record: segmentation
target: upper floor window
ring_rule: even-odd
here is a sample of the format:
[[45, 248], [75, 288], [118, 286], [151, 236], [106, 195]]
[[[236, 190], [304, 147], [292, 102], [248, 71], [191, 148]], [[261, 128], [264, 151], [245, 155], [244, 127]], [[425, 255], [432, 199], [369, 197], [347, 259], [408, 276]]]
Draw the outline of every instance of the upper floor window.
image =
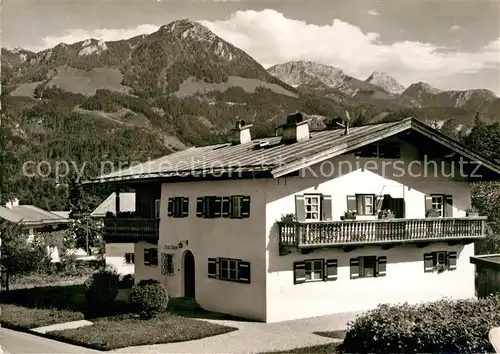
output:
[[168, 216], [171, 217], [179, 218], [183, 218], [188, 216], [189, 206], [189, 198], [185, 197], [172, 197], [168, 198]]
[[250, 196], [226, 196], [222, 197], [216, 196], [197, 197], [197, 217], [208, 218], [232, 218], [236, 219], [241, 218], [248, 218], [250, 215]]
[[425, 217], [453, 217], [453, 198], [451, 195], [437, 194], [433, 194], [431, 195], [425, 196]]
[[443, 203], [443, 196], [432, 196], [432, 209], [434, 209], [438, 215], [436, 215], [440, 217], [444, 216]]
[[382, 206], [378, 205], [382, 203], [383, 197], [381, 196], [377, 196], [374, 194], [358, 194], [354, 195], [347, 196], [347, 211], [355, 211], [359, 215], [376, 215], [377, 210]]
[[304, 195], [305, 218], [306, 221], [316, 221], [320, 220], [321, 212], [321, 195]]
[[401, 156], [401, 148], [399, 143], [395, 142], [379, 142], [375, 143], [369, 144], [355, 151], [355, 156], [364, 157], [376, 157], [390, 159], [399, 159]]

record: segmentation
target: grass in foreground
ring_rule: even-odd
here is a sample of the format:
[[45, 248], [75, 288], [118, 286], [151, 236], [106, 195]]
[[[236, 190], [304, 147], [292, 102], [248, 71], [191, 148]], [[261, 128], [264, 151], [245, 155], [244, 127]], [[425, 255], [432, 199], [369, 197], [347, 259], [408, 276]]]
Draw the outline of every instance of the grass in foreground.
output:
[[319, 345], [308, 347], [299, 348], [283, 351], [278, 351], [263, 353], [259, 354], [334, 354], [339, 353], [338, 349], [339, 343], [328, 343], [330, 344]]
[[128, 314], [119, 316], [96, 319], [93, 325], [81, 328], [50, 332], [46, 335], [54, 339], [77, 345], [99, 350], [112, 350], [132, 346], [159, 344], [188, 341], [212, 336], [230, 332], [238, 329], [230, 327], [219, 325], [203, 321], [178, 316], [167, 312], [149, 320], [142, 320], [133, 315]]
[[8, 304], [1, 304], [1, 317], [0, 322], [2, 326], [14, 329], [29, 329], [61, 323], [80, 320], [84, 320], [84, 316], [82, 313], [69, 310], [60, 310], [52, 308], [43, 309], [31, 308]]

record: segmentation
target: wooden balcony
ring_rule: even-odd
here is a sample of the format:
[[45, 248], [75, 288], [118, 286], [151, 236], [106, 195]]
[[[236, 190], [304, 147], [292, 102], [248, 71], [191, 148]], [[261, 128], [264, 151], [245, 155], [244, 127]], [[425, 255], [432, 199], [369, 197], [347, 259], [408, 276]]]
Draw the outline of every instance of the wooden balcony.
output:
[[144, 241], [156, 243], [159, 237], [159, 219], [131, 217], [108, 217], [104, 219], [104, 238], [106, 242], [121, 242], [126, 243], [131, 242]]
[[485, 237], [486, 217], [468, 217], [464, 218], [437, 218], [415, 219], [396, 219], [361, 221], [356, 220], [325, 222], [278, 222], [280, 238], [279, 242], [282, 249], [292, 247], [301, 249], [314, 248], [374, 245], [390, 245], [408, 243], [423, 243], [448, 241], [455, 242], [471, 241]]

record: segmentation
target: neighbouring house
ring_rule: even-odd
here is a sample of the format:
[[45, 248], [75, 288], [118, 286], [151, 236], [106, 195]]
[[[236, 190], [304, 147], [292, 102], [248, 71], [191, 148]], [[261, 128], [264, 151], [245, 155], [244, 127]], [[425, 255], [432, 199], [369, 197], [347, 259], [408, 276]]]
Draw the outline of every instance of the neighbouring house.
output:
[[56, 244], [58, 240], [62, 240], [62, 233], [67, 230], [72, 221], [68, 216], [53, 212], [47, 211], [32, 205], [19, 205], [19, 200], [16, 198], [4, 204], [6, 206], [0, 206], [0, 218], [10, 222], [19, 224], [25, 227], [28, 232], [29, 239], [33, 238], [35, 234], [43, 234], [48, 244], [47, 249], [52, 262], [60, 262], [59, 249]]
[[470, 262], [476, 266], [476, 281], [477, 297], [483, 298], [493, 294], [500, 293], [500, 254], [493, 254], [489, 255], [481, 255], [470, 257]]
[[[116, 269], [120, 275], [134, 274], [134, 262], [135, 258], [134, 253], [134, 243], [125, 239], [126, 242], [119, 242], [118, 238], [119, 234], [114, 234], [115, 237], [107, 238], [105, 236], [105, 259], [106, 265], [109, 265]], [[104, 226], [104, 219], [111, 216], [113, 219], [116, 215], [116, 194], [112, 193], [91, 213], [91, 217], [98, 220], [102, 220]], [[135, 213], [136, 204], [135, 193], [119, 193], [120, 205], [120, 217], [126, 215]], [[115, 231], [119, 232], [119, 228]]]
[[251, 139], [250, 126], [241, 121], [234, 130], [234, 140], [225, 144], [192, 148], [85, 182], [114, 184], [116, 189], [116, 210], [120, 210], [120, 188], [134, 188], [136, 195], [135, 215], [104, 219], [106, 239], [135, 242], [135, 280], [154, 278], [165, 284], [171, 297], [193, 298], [204, 309], [267, 322], [274, 322], [329, 314], [369, 310], [381, 303], [417, 303], [437, 300], [443, 297], [462, 299], [474, 297], [474, 268], [469, 259], [474, 253], [474, 242], [485, 237], [486, 217], [465, 214], [471, 206], [470, 181], [495, 180], [500, 177], [500, 166], [423, 123], [414, 119], [352, 127], [346, 122], [328, 125], [325, 131], [309, 132], [309, 123], [300, 113], [289, 116], [275, 138]]

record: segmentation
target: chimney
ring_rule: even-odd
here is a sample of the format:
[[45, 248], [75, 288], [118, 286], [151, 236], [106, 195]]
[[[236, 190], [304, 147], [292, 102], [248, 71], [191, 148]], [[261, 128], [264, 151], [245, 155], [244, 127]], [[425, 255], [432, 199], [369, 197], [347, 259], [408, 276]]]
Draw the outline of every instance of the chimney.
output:
[[245, 124], [245, 121], [241, 120], [237, 121], [235, 129], [232, 129], [233, 135], [232, 144], [235, 145], [248, 143], [252, 141], [250, 129], [253, 125], [250, 124], [248, 125]]
[[309, 129], [309, 120], [304, 120], [303, 114], [299, 112], [294, 114], [287, 116], [287, 123], [281, 126], [282, 130], [282, 138], [281, 142], [285, 144], [289, 144], [307, 140], [310, 138]]

